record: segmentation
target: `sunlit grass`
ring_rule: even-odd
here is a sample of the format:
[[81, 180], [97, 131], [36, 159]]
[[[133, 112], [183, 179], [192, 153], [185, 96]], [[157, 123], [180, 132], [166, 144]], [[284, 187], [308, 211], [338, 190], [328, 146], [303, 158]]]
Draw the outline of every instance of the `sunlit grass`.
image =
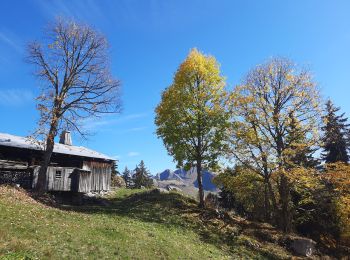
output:
[[194, 200], [182, 196], [174, 193], [158, 195], [147, 191], [121, 189], [107, 198], [107, 206], [69, 206], [60, 209], [46, 206], [27, 198], [19, 192], [11, 192], [7, 188], [0, 191], [0, 256], [6, 259], [36, 258], [41, 259], [205, 259], [264, 258], [262, 252], [254, 250], [248, 247], [240, 240], [220, 231], [213, 222], [210, 226], [198, 218], [199, 211]]

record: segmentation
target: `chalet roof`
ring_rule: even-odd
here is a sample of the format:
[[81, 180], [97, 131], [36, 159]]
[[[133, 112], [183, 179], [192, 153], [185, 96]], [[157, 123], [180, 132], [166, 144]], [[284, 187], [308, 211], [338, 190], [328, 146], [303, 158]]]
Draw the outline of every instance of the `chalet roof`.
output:
[[[59, 143], [55, 143], [54, 148], [54, 153], [65, 154], [86, 157], [95, 158], [109, 160], [115, 160], [108, 156], [93, 150], [80, 146], [66, 145]], [[37, 141], [24, 137], [17, 136], [4, 133], [0, 133], [0, 146], [14, 147], [35, 150], [43, 150], [43, 145]]]

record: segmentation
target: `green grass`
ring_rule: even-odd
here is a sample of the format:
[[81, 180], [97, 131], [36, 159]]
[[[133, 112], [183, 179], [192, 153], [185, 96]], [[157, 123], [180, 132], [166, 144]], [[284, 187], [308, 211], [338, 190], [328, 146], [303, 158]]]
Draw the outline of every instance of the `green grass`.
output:
[[260, 259], [284, 256], [284, 252], [270, 253], [274, 250], [254, 246], [256, 240], [242, 235], [237, 235], [233, 229], [223, 228], [220, 221], [206, 221], [203, 217], [203, 212], [198, 209], [194, 200], [175, 193], [157, 195], [148, 191], [122, 189], [107, 198], [108, 206], [67, 206], [61, 209], [46, 206], [33, 200], [22, 191], [3, 187], [0, 191], [0, 258], [9, 259], [154, 259]]

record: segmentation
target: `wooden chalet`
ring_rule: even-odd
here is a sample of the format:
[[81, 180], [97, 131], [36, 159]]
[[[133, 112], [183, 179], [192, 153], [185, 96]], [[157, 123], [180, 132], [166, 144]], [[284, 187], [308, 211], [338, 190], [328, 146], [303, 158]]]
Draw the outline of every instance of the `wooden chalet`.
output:
[[[51, 191], [69, 191], [85, 193], [106, 191], [110, 190], [112, 168], [114, 165], [114, 159], [100, 153], [81, 146], [73, 146], [72, 143], [70, 132], [64, 131], [60, 138], [60, 142], [55, 144], [54, 149], [46, 175], [46, 190]], [[0, 133], [0, 184], [7, 183], [17, 184], [25, 188], [35, 188], [43, 152], [43, 145], [37, 141], [26, 138], [8, 134]]]

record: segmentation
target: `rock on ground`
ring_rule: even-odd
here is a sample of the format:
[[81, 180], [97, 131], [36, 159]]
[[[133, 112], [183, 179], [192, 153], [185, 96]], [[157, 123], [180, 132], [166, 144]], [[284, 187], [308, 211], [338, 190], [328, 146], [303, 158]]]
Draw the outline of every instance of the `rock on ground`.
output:
[[183, 191], [179, 188], [175, 186], [169, 185], [168, 184], [167, 188], [168, 191], [172, 191], [181, 192]]
[[294, 238], [291, 242], [290, 246], [293, 250], [295, 252], [300, 255], [302, 255], [308, 257], [312, 256], [315, 250], [315, 248], [316, 242], [310, 239], [306, 238]]
[[157, 194], [166, 193], [166, 194], [170, 192], [169, 191], [163, 188], [157, 188], [152, 191], [152, 192]]

